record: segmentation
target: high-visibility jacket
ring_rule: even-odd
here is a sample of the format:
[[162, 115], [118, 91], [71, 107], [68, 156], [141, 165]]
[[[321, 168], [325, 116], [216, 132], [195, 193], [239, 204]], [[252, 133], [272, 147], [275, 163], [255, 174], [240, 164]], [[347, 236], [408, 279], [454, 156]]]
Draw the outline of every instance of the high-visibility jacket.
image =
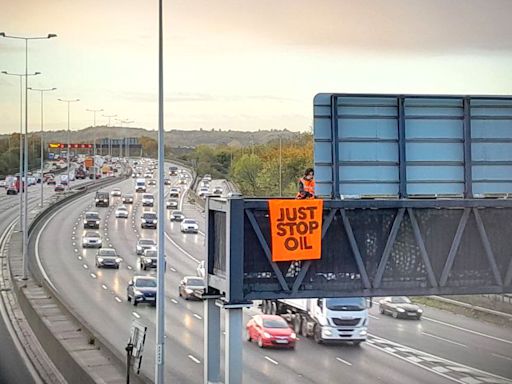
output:
[[299, 191], [296, 197], [298, 199], [314, 199], [315, 195], [315, 183], [314, 179], [309, 180], [304, 178], [300, 178], [302, 179], [299, 179]]

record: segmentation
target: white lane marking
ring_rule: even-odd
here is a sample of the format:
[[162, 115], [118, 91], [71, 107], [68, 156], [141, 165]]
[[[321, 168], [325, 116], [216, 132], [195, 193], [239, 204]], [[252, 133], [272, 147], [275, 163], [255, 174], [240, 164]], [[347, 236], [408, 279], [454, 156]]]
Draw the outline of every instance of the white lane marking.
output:
[[172, 298], [171, 297], [171, 302], [175, 304], [178, 304], [178, 301], [176, 299]]
[[97, 277], [94, 273], [90, 273], [90, 276], [94, 279], [98, 278]]
[[105, 284], [102, 284], [102, 288], [105, 290], [109, 289], [108, 288]]
[[132, 312], [132, 315], [138, 319], [140, 318], [140, 315], [136, 312]]
[[502, 355], [500, 354], [492, 353], [493, 356], [504, 359], [511, 361], [512, 361], [512, 358], [507, 356]]
[[[5, 308], [3, 302], [0, 306], [0, 318], [2, 318], [6, 327], [7, 331], [11, 337], [13, 343], [23, 361], [30, 372], [31, 376], [35, 379], [36, 384], [42, 384], [42, 382], [39, 378], [39, 375], [36, 370], [32, 363], [32, 360], [28, 357], [24, 347], [18, 338], [18, 335], [11, 322], [10, 316], [8, 314]], [[15, 226], [18, 219], [14, 219], [9, 225], [3, 233], [2, 244], [4, 239], [8, 232], [12, 231], [13, 227]], [[6, 244], [4, 243], [2, 247], [2, 252], [5, 248]]]
[[88, 269], [89, 268], [87, 264], [83, 264], [83, 268], [86, 269]]
[[134, 269], [129, 265], [127, 265], [127, 268], [130, 270]]
[[170, 242], [177, 248], [186, 256], [192, 260], [199, 264], [200, 262], [200, 261], [185, 250], [180, 246], [173, 240], [172, 240], [170, 236], [165, 232], [165, 235]]
[[76, 246], [76, 242], [73, 242], [72, 245], [75, 246]]
[[78, 260], [82, 260], [82, 256], [78, 256]]
[[39, 231], [37, 236], [36, 239], [35, 250], [35, 254], [38, 266], [43, 276], [43, 277], [52, 288], [57, 292], [59, 292], [58, 291], [55, 286], [51, 281], [47, 273], [42, 264], [39, 252], [39, 244], [41, 235], [44, 231], [49, 222], [53, 220], [53, 219], [59, 212], [60, 211], [56, 211], [44, 224], [40, 231]]
[[423, 335], [437, 339], [450, 343], [461, 346], [467, 348], [467, 345], [450, 340], [445, 338], [428, 333], [424, 332], [421, 332]]
[[176, 272], [176, 269], [172, 267], [170, 267], [170, 269], [172, 272]]
[[512, 340], [504, 339], [479, 332], [475, 331], [469, 329], [454, 325], [448, 323], [423, 316], [422, 319], [430, 321], [436, 323], [440, 324], [457, 329], [463, 331], [485, 337], [495, 340], [503, 342], [508, 344], [512, 344]]
[[194, 312], [193, 316], [198, 319], [200, 320], [203, 318], [201, 316], [195, 313]]
[[385, 342], [396, 347], [408, 348], [414, 354], [422, 358], [422, 360], [433, 361], [442, 363], [446, 365], [462, 367], [466, 368], [472, 371], [474, 376], [475, 374], [492, 377], [508, 382], [510, 380], [502, 376], [497, 375], [487, 371], [485, 371], [459, 363], [431, 354], [427, 352], [403, 345], [373, 334], [369, 334], [367, 335], [377, 340], [367, 340], [368, 345], [375, 348], [390, 354], [402, 360], [407, 361], [422, 368], [438, 374], [451, 380], [464, 384], [467, 384], [452, 377], [446, 376], [428, 367], [410, 360], [395, 353], [391, 353], [375, 343], [375, 341]]
[[370, 314], [368, 314], [369, 317], [376, 320], [379, 320], [380, 318], [376, 316], [374, 316]]
[[76, 253], [78, 253], [78, 249], [75, 248], [74, 251]]
[[115, 300], [120, 303], [123, 301], [117, 296], [115, 296]]
[[200, 364], [200, 360], [199, 360], [192, 355], [188, 355], [188, 359], [189, 358], [193, 361], [198, 364]]
[[349, 362], [340, 358], [341, 357], [336, 357], [336, 360], [349, 366], [352, 366], [352, 363]]
[[280, 364], [275, 360], [267, 356], [264, 356], [264, 358], [275, 365], [276, 365]]

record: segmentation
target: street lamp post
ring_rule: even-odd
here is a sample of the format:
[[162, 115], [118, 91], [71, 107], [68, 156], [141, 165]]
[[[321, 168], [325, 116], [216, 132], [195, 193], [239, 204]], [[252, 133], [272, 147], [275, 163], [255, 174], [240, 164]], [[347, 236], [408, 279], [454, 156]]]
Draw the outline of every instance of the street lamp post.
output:
[[43, 187], [44, 183], [43, 181], [44, 163], [44, 140], [43, 135], [44, 131], [43, 127], [44, 103], [43, 99], [44, 97], [44, 92], [48, 92], [56, 90], [57, 88], [40, 89], [34, 88], [29, 87], [28, 89], [40, 92], [41, 96], [41, 127], [40, 136], [41, 134], [40, 141], [40, 198], [40, 206], [43, 207], [44, 195], [44, 191]]
[[25, 182], [24, 191], [24, 205], [23, 228], [23, 279], [27, 280], [28, 274], [27, 246], [28, 244], [28, 44], [29, 40], [40, 40], [53, 38], [58, 36], [55, 34], [48, 34], [47, 36], [33, 37], [26, 37], [7, 35], [3, 32], [0, 32], [0, 37], [15, 39], [25, 41], [25, 74], [26, 78], [25, 85], [25, 131], [24, 154], [24, 178]]
[[70, 186], [70, 180], [69, 176], [70, 172], [70, 103], [80, 101], [80, 99], [62, 99], [58, 98], [59, 101], [67, 103], [67, 115], [68, 119], [67, 126], [67, 189], [69, 192]]
[[93, 159], [93, 170], [94, 174], [93, 178], [95, 184], [97, 180], [96, 177], [96, 142], [97, 138], [96, 119], [96, 113], [98, 112], [102, 112], [105, 110], [101, 109], [86, 109], [86, 111], [91, 112], [93, 112], [93, 124], [94, 124], [93, 128], [94, 132]]
[[[20, 80], [20, 121], [19, 154], [19, 184], [21, 189], [19, 196], [20, 201], [19, 203], [20, 207], [19, 220], [19, 224], [20, 232], [24, 231], [23, 230], [23, 194], [21, 191], [24, 191], [22, 179], [23, 175], [23, 88], [22, 79], [27, 75], [21, 74], [10, 73], [6, 71], [2, 71], [2, 74], [14, 76], [18, 76]], [[34, 76], [40, 74], [40, 72], [36, 72], [31, 74], [28, 74], [28, 76]]]
[[[110, 129], [108, 130], [109, 134], [108, 140], [109, 138], [108, 153], [111, 157], [112, 156], [112, 152], [111, 137]], [[104, 117], [108, 118], [108, 127], [110, 128], [111, 126], [111, 118], [117, 117], [117, 114], [113, 114], [115, 115], [101, 115]]]

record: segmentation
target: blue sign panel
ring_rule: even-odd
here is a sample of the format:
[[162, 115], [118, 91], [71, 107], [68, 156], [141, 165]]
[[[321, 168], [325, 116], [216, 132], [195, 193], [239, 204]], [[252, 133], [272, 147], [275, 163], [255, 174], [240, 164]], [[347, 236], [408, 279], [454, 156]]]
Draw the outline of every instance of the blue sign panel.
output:
[[323, 94], [318, 94], [314, 100], [315, 173], [317, 184], [317, 194], [324, 197], [343, 198], [371, 196], [418, 197], [424, 196], [475, 197], [486, 195], [512, 193], [512, 97], [400, 95]]

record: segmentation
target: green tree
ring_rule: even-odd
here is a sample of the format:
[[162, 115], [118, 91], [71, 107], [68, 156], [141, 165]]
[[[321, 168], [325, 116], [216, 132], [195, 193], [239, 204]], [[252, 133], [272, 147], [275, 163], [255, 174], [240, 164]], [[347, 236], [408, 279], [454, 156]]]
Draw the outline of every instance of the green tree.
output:
[[251, 196], [256, 196], [260, 194], [260, 186], [258, 182], [258, 175], [262, 168], [262, 163], [260, 158], [255, 155], [243, 155], [237, 160], [233, 166], [233, 177], [235, 181], [240, 187], [244, 195]]

